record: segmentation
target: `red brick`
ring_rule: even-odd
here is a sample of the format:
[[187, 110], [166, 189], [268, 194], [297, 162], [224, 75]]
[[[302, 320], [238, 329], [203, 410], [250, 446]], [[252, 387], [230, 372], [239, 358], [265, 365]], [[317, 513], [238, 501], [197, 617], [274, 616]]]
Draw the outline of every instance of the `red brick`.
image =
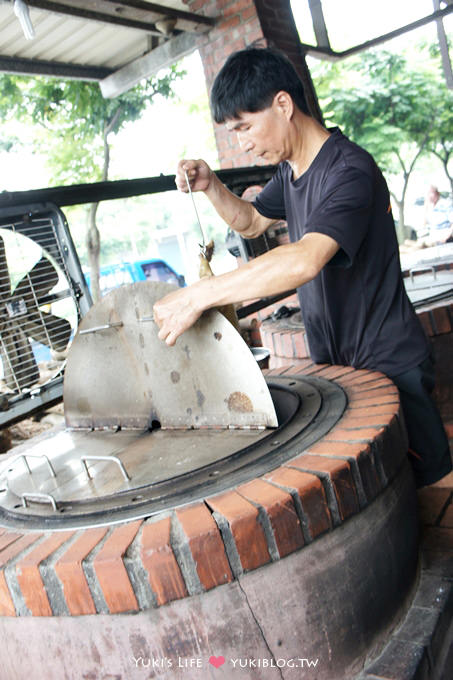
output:
[[446, 307], [432, 307], [431, 312], [433, 321], [432, 324], [436, 335], [440, 334], [449, 333], [452, 329], [450, 320], [447, 309]]
[[12, 543], [0, 553], [0, 616], [16, 616], [15, 607], [11, 597], [4, 573], [4, 567], [7, 566], [8, 562], [16, 557], [24, 550], [41, 538], [42, 534], [37, 534], [33, 533], [23, 535]]
[[96, 610], [86, 578], [83, 569], [82, 562], [88, 555], [104, 537], [107, 532], [107, 528], [97, 528], [93, 529], [86, 529], [82, 533], [55, 564], [55, 571], [57, 575], [62, 583], [65, 600], [69, 611], [71, 615], [80, 615], [95, 614]]
[[434, 332], [432, 328], [431, 321], [429, 314], [429, 312], [419, 312], [418, 317], [424, 329], [426, 334], [430, 337], [434, 336]]
[[[220, 21], [217, 27], [219, 30], [226, 31], [231, 29], [240, 24], [241, 22], [240, 16], [236, 15], [235, 15]], [[232, 51], [235, 52], [234, 48]]]
[[327, 442], [324, 439], [310, 447], [309, 453], [352, 459], [356, 460], [367, 500], [370, 501], [376, 497], [380, 490], [381, 486], [374, 459], [372, 455], [371, 448], [368, 444], [356, 443], [334, 442]]
[[407, 442], [403, 437], [403, 432], [399, 417], [394, 415], [386, 427], [374, 438], [373, 445], [377, 455], [382, 463], [386, 476], [390, 481], [394, 476], [400, 467], [404, 457], [408, 456], [406, 447]]
[[0, 552], [19, 539], [23, 536], [23, 534], [12, 532], [6, 531], [8, 532], [4, 532], [0, 538]]
[[273, 336], [273, 342], [275, 350], [275, 354], [278, 356], [282, 356], [282, 350], [281, 333], [274, 330], [272, 334]]
[[39, 570], [39, 564], [47, 558], [75, 533], [72, 531], [65, 532], [55, 532], [38, 545], [27, 555], [20, 560], [16, 566], [16, 575], [26, 606], [31, 612], [33, 616], [51, 616], [52, 612], [45, 588]]
[[176, 514], [181, 524], [188, 541], [189, 546], [196, 565], [198, 576], [203, 587], [208, 590], [216, 586], [234, 580], [230, 569], [223, 542], [217, 525], [207, 507], [202, 503], [176, 510]]
[[[225, 17], [236, 14], [250, 7], [250, 0], [235, 0], [237, 1], [226, 6], [223, 14]], [[251, 9], [254, 9], [253, 4]], [[255, 12], [256, 15], [256, 9]]]
[[453, 503], [450, 502], [450, 503], [447, 507], [443, 516], [440, 522], [440, 526], [442, 527], [453, 528]]
[[343, 380], [347, 380], [340, 377], [337, 382], [344, 388], [347, 392], [350, 386], [358, 390], [363, 389], [361, 390], [366, 391], [377, 388], [384, 388], [388, 387], [392, 384], [390, 380], [386, 377], [382, 377], [378, 379], [374, 379], [369, 382], [346, 384], [343, 383]]
[[392, 394], [384, 394], [371, 398], [366, 398], [362, 399], [358, 398], [350, 399], [348, 401], [348, 410], [354, 411], [354, 410], [366, 407], [373, 406], [381, 406], [384, 404], [399, 404], [399, 399], [398, 395]]
[[383, 431], [383, 427], [372, 427], [349, 430], [340, 427], [336, 427], [324, 437], [323, 441], [354, 442], [370, 442]]
[[289, 331], [281, 334], [281, 350], [282, 356], [293, 358], [295, 355], [293, 344], [293, 332]]
[[343, 385], [357, 385], [370, 382], [376, 380], [384, 379], [387, 381], [389, 380], [380, 372], [368, 370], [364, 370], [360, 369], [355, 371], [355, 372], [339, 379], [339, 382]]
[[354, 368], [346, 366], [340, 366], [332, 365], [320, 370], [317, 375], [327, 379], [334, 380], [338, 378], [343, 375], [346, 375], [352, 372], [354, 372]]
[[391, 416], [396, 414], [399, 410], [399, 402], [390, 402], [392, 403], [387, 403], [369, 406], [358, 406], [351, 409], [350, 414], [356, 417], [363, 417], [379, 415], [387, 415]]
[[135, 595], [122, 559], [140, 527], [142, 520], [120, 525], [114, 529], [93, 561], [93, 566], [107, 606], [111, 614], [129, 611], [138, 611], [138, 605]]
[[342, 520], [359, 511], [359, 507], [356, 490], [353, 481], [349, 463], [346, 461], [317, 455], [303, 454], [288, 462], [284, 467], [295, 467], [306, 472], [314, 472], [327, 474], [331, 481], [338, 505], [340, 516]]
[[174, 600], [183, 598], [188, 595], [185, 583], [171, 546], [170, 537], [171, 519], [168, 517], [161, 520], [144, 524], [141, 539], [141, 557], [143, 565], [147, 572], [151, 587], [156, 597], [158, 606]]
[[311, 366], [307, 366], [307, 368], [302, 371], [301, 372], [306, 375], [316, 374], [322, 369], [329, 367], [329, 364], [313, 364], [312, 362]]
[[264, 532], [259, 520], [257, 508], [233, 490], [207, 499], [206, 502], [212, 510], [223, 516], [229, 523], [242, 566], [246, 570], [251, 570], [270, 562], [270, 557]]
[[305, 335], [302, 331], [298, 331], [293, 334], [293, 340], [295, 357], [302, 358], [307, 358], [309, 355], [306, 345], [305, 340]]
[[288, 364], [288, 359], [283, 357], [282, 361], [283, 365], [273, 367], [273, 368], [269, 369], [266, 371], [266, 375], [273, 376], [278, 376], [282, 375], [286, 373], [292, 369], [292, 364]]
[[342, 429], [352, 430], [359, 429], [366, 427], [378, 427], [385, 426], [388, 421], [388, 414], [383, 415], [361, 416], [356, 417], [353, 411], [351, 412], [348, 411], [346, 415], [342, 417], [339, 423]]
[[[249, 5], [249, 7], [245, 8], [241, 13], [241, 18], [243, 22], [244, 22], [251, 18], [256, 16], [256, 10], [254, 6], [253, 5]], [[249, 4], [249, 0], [247, 0], [247, 4]]]
[[294, 373], [298, 375], [305, 374], [306, 370], [309, 368], [314, 366], [314, 365], [310, 358], [304, 359], [306, 358], [304, 358], [300, 360], [300, 364], [299, 364], [294, 372]]
[[328, 508], [324, 489], [320, 480], [317, 476], [286, 467], [280, 467], [263, 477], [268, 480], [292, 490], [298, 494], [302, 508], [307, 519], [309, 535], [312, 539], [330, 529], [332, 525], [331, 521], [330, 512]]
[[299, 519], [290, 494], [260, 479], [256, 479], [237, 488], [237, 492], [250, 501], [262, 507], [270, 520], [279, 554], [281, 558], [302, 547], [304, 542]]
[[386, 384], [388, 385], [383, 385], [370, 389], [365, 389], [367, 388], [362, 386], [357, 387], [351, 386], [345, 388], [350, 406], [356, 406], [356, 399], [361, 401], [367, 399], [373, 400], [377, 403], [381, 403], [381, 398], [393, 398], [394, 401], [399, 401], [399, 392], [396, 386], [392, 384]]

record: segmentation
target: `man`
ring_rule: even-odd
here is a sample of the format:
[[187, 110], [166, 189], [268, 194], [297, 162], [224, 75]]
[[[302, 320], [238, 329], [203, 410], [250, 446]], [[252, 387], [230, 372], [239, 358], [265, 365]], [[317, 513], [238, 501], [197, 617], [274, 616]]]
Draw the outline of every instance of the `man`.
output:
[[187, 191], [186, 172], [193, 191], [204, 191], [221, 217], [237, 232], [247, 238], [257, 237], [277, 220], [287, 219], [291, 243], [277, 247], [234, 271], [205, 279], [168, 295], [154, 305], [154, 317], [159, 327], [159, 337], [170, 345], [209, 308], [275, 294], [297, 287], [312, 359], [318, 363], [329, 363], [379, 370], [391, 377], [399, 388], [408, 429], [417, 486], [431, 484], [449, 472], [452, 466], [446, 437], [438, 412], [429, 396], [433, 373], [428, 342], [404, 290], [388, 190], [384, 178], [369, 154], [345, 138], [338, 129], [327, 130], [309, 115], [301, 83], [289, 60], [274, 50], [250, 48], [231, 55], [219, 73], [212, 88], [211, 103], [215, 120], [236, 133], [243, 149], [278, 166], [276, 174], [252, 203], [240, 199], [227, 190], [203, 160], [182, 160], [178, 166], [176, 181], [179, 190]]

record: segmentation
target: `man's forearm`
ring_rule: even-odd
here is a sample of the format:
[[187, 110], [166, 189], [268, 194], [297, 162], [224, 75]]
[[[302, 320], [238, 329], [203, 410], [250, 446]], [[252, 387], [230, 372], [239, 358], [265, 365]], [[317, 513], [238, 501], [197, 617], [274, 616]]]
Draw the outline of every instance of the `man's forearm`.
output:
[[227, 189], [213, 172], [212, 177], [208, 187], [205, 193], [208, 198], [219, 215], [231, 228], [239, 233], [246, 238], [254, 238], [263, 233], [274, 220], [267, 219], [259, 214], [250, 202], [240, 198]]
[[192, 326], [202, 313], [207, 309], [223, 305], [277, 294], [300, 286], [313, 279], [338, 250], [339, 246], [332, 238], [321, 234], [308, 234], [299, 242], [280, 246], [249, 262], [235, 270], [219, 276], [207, 277], [188, 287], [179, 289], [166, 296], [154, 305], [154, 318], [159, 327], [159, 338], [172, 345], [183, 332]]
[[204, 309], [232, 303], [236, 303], [277, 294], [296, 288], [306, 283], [316, 276], [319, 270], [314, 261], [299, 244], [287, 244], [276, 248], [248, 262], [237, 269], [222, 275], [199, 281], [199, 292], [204, 302]]

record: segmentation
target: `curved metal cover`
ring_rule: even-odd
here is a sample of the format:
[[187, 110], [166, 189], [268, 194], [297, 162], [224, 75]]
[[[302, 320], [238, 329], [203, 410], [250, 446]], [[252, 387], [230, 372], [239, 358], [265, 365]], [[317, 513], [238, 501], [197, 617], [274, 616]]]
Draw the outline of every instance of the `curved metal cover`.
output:
[[154, 302], [176, 288], [172, 285], [158, 282], [144, 281], [114, 289], [88, 311], [83, 319], [70, 349], [65, 373], [64, 398], [66, 425], [71, 428], [114, 428], [143, 429], [152, 427], [155, 420], [164, 428], [237, 427], [276, 427], [278, 423], [273, 403], [263, 375], [245, 342], [223, 315], [213, 310], [206, 312], [171, 348], [157, 338], [158, 329], [152, 318]]

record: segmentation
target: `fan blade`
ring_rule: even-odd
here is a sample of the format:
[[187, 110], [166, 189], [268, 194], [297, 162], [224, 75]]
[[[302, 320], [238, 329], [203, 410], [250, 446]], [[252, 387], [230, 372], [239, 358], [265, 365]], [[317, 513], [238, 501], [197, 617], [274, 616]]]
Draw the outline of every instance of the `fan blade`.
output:
[[5, 246], [3, 238], [0, 235], [0, 301], [5, 301], [5, 298], [9, 298], [11, 294], [11, 285], [5, 250]]
[[31, 313], [28, 313], [26, 318], [22, 324], [22, 328], [26, 335], [56, 351], [61, 352], [65, 350], [69, 341], [72, 331], [71, 324], [65, 319], [40, 310], [38, 311], [33, 310]]
[[36, 305], [35, 299], [47, 294], [57, 283], [59, 279], [59, 275], [53, 264], [47, 258], [42, 257], [34, 266], [18, 283], [13, 293], [13, 297], [24, 297], [28, 308], [33, 303]]
[[25, 333], [20, 327], [14, 323], [10, 323], [6, 329], [2, 333], [0, 347], [0, 353], [3, 364], [4, 380], [9, 388], [16, 391], [31, 387], [39, 380], [40, 374], [31, 346]]

